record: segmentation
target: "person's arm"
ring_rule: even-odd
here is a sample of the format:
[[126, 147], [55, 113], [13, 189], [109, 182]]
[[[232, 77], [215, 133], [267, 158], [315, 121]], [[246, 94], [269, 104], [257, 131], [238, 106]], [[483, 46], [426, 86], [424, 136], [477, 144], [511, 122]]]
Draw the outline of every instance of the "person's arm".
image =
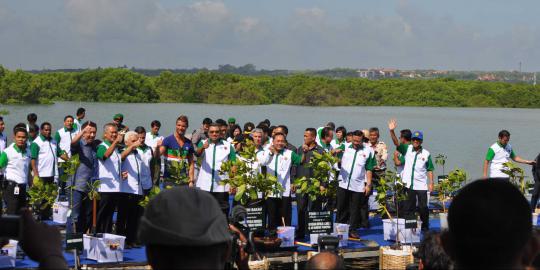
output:
[[39, 156], [40, 147], [34, 142], [33, 142], [30, 147], [31, 157], [31, 165], [32, 171], [35, 177], [39, 176], [38, 171], [37, 165], [37, 161]]
[[7, 167], [8, 162], [8, 158], [6, 153], [5, 151], [1, 153], [0, 154], [0, 168], [4, 169], [5, 168]]
[[483, 168], [483, 178], [487, 178], [488, 176], [488, 172], [489, 164], [494, 157], [495, 155], [495, 153], [491, 147], [490, 147], [487, 152], [486, 157], [484, 161]]
[[366, 173], [366, 183], [365, 192], [366, 196], [370, 194], [372, 186], [371, 187], [372, 181], [372, 172], [376, 166], [376, 160], [373, 154], [373, 152], [371, 152], [367, 160], [366, 161], [365, 167]]
[[203, 154], [204, 150], [208, 148], [209, 147], [209, 143], [208, 140], [205, 140], [203, 144], [203, 141], [200, 141], [197, 146], [196, 153], [197, 156], [201, 156]]
[[393, 143], [396, 147], [400, 145], [399, 140], [396, 135], [395, 133], [395, 129], [397, 126], [397, 122], [395, 119], [391, 119], [388, 123], [388, 127], [389, 127], [391, 138]]
[[133, 152], [136, 148], [140, 146], [140, 145], [139, 141], [137, 141], [132, 144], [124, 149], [124, 150], [121, 154], [121, 160], [124, 161], [131, 152]]
[[[235, 149], [234, 148], [234, 147], [230, 147], [230, 151], [228, 156], [228, 160], [232, 161], [236, 161], [237, 158]], [[230, 145], [232, 146], [232, 144]]]
[[431, 192], [433, 191], [434, 183], [433, 178], [434, 178], [433, 174], [434, 166], [431, 157], [431, 155], [429, 155], [427, 161], [427, 165], [426, 163], [428, 173], [427, 175], [429, 180], [428, 187], [429, 192]]
[[195, 160], [194, 155], [193, 153], [189, 153], [188, 156], [189, 170], [188, 174], [189, 180], [189, 187], [194, 187], [196, 182], [195, 182], [196, 180], [194, 176], [195, 164]]
[[264, 152], [264, 160], [260, 160], [259, 163], [260, 161], [261, 166], [268, 166], [270, 164], [274, 154], [273, 153], [270, 149], [263, 150]]
[[118, 144], [121, 140], [122, 136], [119, 135], [116, 140], [114, 140], [108, 148], [106, 148], [103, 146], [99, 146], [98, 148], [97, 155], [99, 159], [105, 160], [110, 157], [115, 150]]
[[395, 164], [395, 166], [401, 166], [402, 164], [400, 157], [400, 153], [398, 151], [394, 151], [393, 158], [393, 160]]
[[531, 165], [532, 165], [536, 162], [535, 161], [531, 160], [526, 160], [522, 158], [521, 157], [516, 155], [512, 149], [512, 151], [510, 155], [511, 159], [518, 163], [526, 164]]
[[54, 137], [54, 138], [58, 144], [60, 144], [61, 138], [61, 137], [58, 131], [56, 131]]
[[297, 166], [301, 164], [302, 160], [302, 156], [301, 156], [294, 152], [292, 152], [292, 154], [291, 158], [292, 164], [293, 166]]
[[[75, 145], [78, 144], [83, 135], [87, 132], [88, 132], [87, 129], [88, 131], [91, 127], [89, 126], [90, 125], [86, 126], [84, 130], [80, 130], [82, 131], [76, 133], [76, 135], [72, 138], [71, 143], [71, 145]], [[60, 142], [57, 138], [57, 142], [59, 143]], [[58, 135], [58, 132], [57, 133]]]

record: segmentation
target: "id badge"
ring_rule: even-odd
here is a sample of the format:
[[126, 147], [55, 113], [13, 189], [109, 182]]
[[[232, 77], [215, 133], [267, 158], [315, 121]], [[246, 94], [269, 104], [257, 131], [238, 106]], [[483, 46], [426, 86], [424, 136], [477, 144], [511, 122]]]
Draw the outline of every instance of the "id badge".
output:
[[20, 191], [19, 187], [17, 185], [14, 189], [14, 195], [19, 195]]

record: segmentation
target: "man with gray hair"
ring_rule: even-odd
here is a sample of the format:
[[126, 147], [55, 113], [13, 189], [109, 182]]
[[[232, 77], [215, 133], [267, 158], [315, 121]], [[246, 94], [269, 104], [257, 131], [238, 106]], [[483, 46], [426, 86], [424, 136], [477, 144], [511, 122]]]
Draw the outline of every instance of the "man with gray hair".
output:
[[97, 231], [103, 233], [108, 233], [112, 232], [112, 220], [114, 212], [116, 208], [120, 193], [122, 180], [128, 176], [121, 172], [121, 159], [118, 146], [124, 137], [118, 135], [118, 129], [116, 123], [109, 123], [104, 125], [103, 142], [97, 147], [96, 154], [98, 161], [98, 178], [100, 181], [100, 185], [98, 190], [100, 194], [100, 198], [99, 209], [97, 215]]

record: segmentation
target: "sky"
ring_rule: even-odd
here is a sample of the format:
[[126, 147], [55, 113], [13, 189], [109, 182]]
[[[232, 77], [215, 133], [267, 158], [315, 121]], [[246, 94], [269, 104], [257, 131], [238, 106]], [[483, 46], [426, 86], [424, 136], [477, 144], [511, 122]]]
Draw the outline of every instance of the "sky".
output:
[[540, 15], [540, 0], [451, 0], [233, 0], [225, 1], [195, 0], [0, 0], [0, 64], [8, 68], [37, 69], [114, 67], [121, 66], [144, 68], [215, 68], [224, 64], [240, 65], [253, 64], [260, 69], [322, 69], [339, 67], [356, 68], [439, 69], [446, 70], [517, 70], [521, 61], [523, 71], [540, 71]]

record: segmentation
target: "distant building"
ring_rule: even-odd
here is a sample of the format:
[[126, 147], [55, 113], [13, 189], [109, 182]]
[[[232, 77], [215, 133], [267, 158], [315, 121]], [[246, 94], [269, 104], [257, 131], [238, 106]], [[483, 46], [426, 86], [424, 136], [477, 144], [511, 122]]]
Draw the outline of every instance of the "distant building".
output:
[[400, 77], [399, 71], [396, 69], [380, 68], [382, 69], [362, 69], [357, 71], [358, 75], [358, 77], [363, 78], [371, 79], [390, 78], [395, 78]]

